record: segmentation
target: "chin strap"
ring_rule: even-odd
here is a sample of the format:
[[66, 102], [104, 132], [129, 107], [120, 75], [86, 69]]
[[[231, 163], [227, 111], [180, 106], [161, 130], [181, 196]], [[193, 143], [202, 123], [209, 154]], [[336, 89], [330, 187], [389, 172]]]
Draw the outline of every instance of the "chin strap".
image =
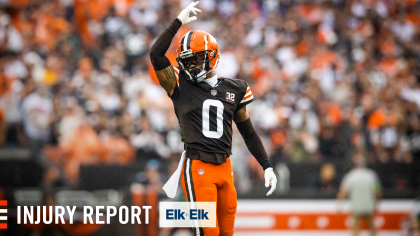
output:
[[208, 71], [204, 70], [202, 70], [197, 76], [197, 82], [201, 82], [205, 79], [206, 79], [207, 74], [208, 74], [214, 70], [212, 69]]
[[214, 70], [213, 69], [209, 70], [203, 70], [198, 73], [195, 77], [194, 79], [194, 74], [195, 74], [194, 72], [192, 76], [191, 74], [188, 70], [184, 70], [187, 75], [189, 78], [191, 80], [198, 83], [202, 82], [205, 78], [206, 79], [207, 74], [208, 74]]

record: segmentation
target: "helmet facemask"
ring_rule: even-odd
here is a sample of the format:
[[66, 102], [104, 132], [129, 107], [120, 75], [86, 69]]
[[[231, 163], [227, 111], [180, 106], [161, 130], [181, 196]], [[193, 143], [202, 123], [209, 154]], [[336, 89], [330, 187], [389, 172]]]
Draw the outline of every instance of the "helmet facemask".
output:
[[[201, 82], [206, 78], [207, 74], [214, 70], [209, 67], [210, 61], [214, 60], [215, 51], [211, 50], [205, 50], [193, 53], [192, 53], [191, 50], [180, 52], [180, 56], [176, 58], [179, 65], [180, 70], [184, 71], [189, 79], [197, 83]], [[199, 66], [204, 65], [203, 69], [200, 72]]]

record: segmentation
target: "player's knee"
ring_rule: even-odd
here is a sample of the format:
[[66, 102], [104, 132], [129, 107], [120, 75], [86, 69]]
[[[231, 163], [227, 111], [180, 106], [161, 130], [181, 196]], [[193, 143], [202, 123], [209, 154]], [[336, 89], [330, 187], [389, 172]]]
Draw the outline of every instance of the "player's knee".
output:
[[228, 201], [228, 212], [232, 214], [235, 214], [237, 210], [237, 198], [236, 191], [232, 191], [232, 193], [231, 191], [227, 197]]

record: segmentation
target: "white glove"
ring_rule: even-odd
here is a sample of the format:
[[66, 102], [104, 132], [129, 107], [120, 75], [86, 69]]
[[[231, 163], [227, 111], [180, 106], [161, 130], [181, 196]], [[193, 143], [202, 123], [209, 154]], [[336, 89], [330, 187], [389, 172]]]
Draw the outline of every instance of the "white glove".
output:
[[270, 167], [265, 170], [265, 176], [264, 174], [265, 180], [265, 187], [269, 187], [269, 185], [271, 185], [271, 189], [269, 191], [266, 196], [268, 196], [272, 194], [276, 188], [277, 180], [276, 175], [274, 173], [273, 169]]
[[198, 0], [197, 2], [193, 2], [189, 4], [186, 8], [182, 10], [178, 17], [179, 21], [180, 20], [183, 25], [196, 20], [197, 18], [196, 16], [190, 17], [189, 15], [191, 11], [194, 15], [197, 15], [196, 11], [197, 12], [203, 12], [199, 9], [194, 7], [200, 2]]

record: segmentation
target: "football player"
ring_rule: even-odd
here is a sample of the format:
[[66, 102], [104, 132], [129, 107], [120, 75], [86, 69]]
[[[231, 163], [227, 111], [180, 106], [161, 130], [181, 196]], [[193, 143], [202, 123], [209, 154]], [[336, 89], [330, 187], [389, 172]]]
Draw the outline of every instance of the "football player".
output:
[[219, 62], [219, 49], [215, 38], [207, 32], [199, 30], [191, 30], [182, 37], [177, 50], [177, 61], [179, 66], [174, 68], [165, 54], [170, 46], [172, 39], [182, 25], [196, 20], [196, 16], [190, 17], [190, 13], [196, 14], [202, 11], [194, 7], [199, 3], [194, 2], [184, 9], [172, 23], [158, 38], [152, 47], [150, 55], [152, 64], [160, 84], [166, 91], [173, 103], [181, 129], [182, 140], [185, 145], [186, 157], [181, 176], [182, 187], [188, 201], [207, 202], [216, 202], [217, 228], [194, 228], [194, 235], [218, 236], [233, 236], [234, 223], [237, 204], [237, 196], [233, 180], [233, 173], [230, 160], [232, 141], [232, 121], [234, 121], [249, 150], [265, 171], [265, 187], [271, 186], [267, 196], [274, 192], [277, 180], [267, 154], [259, 137], [255, 131], [245, 106], [253, 101], [253, 94], [245, 81], [225, 78], [218, 78], [214, 70]]

